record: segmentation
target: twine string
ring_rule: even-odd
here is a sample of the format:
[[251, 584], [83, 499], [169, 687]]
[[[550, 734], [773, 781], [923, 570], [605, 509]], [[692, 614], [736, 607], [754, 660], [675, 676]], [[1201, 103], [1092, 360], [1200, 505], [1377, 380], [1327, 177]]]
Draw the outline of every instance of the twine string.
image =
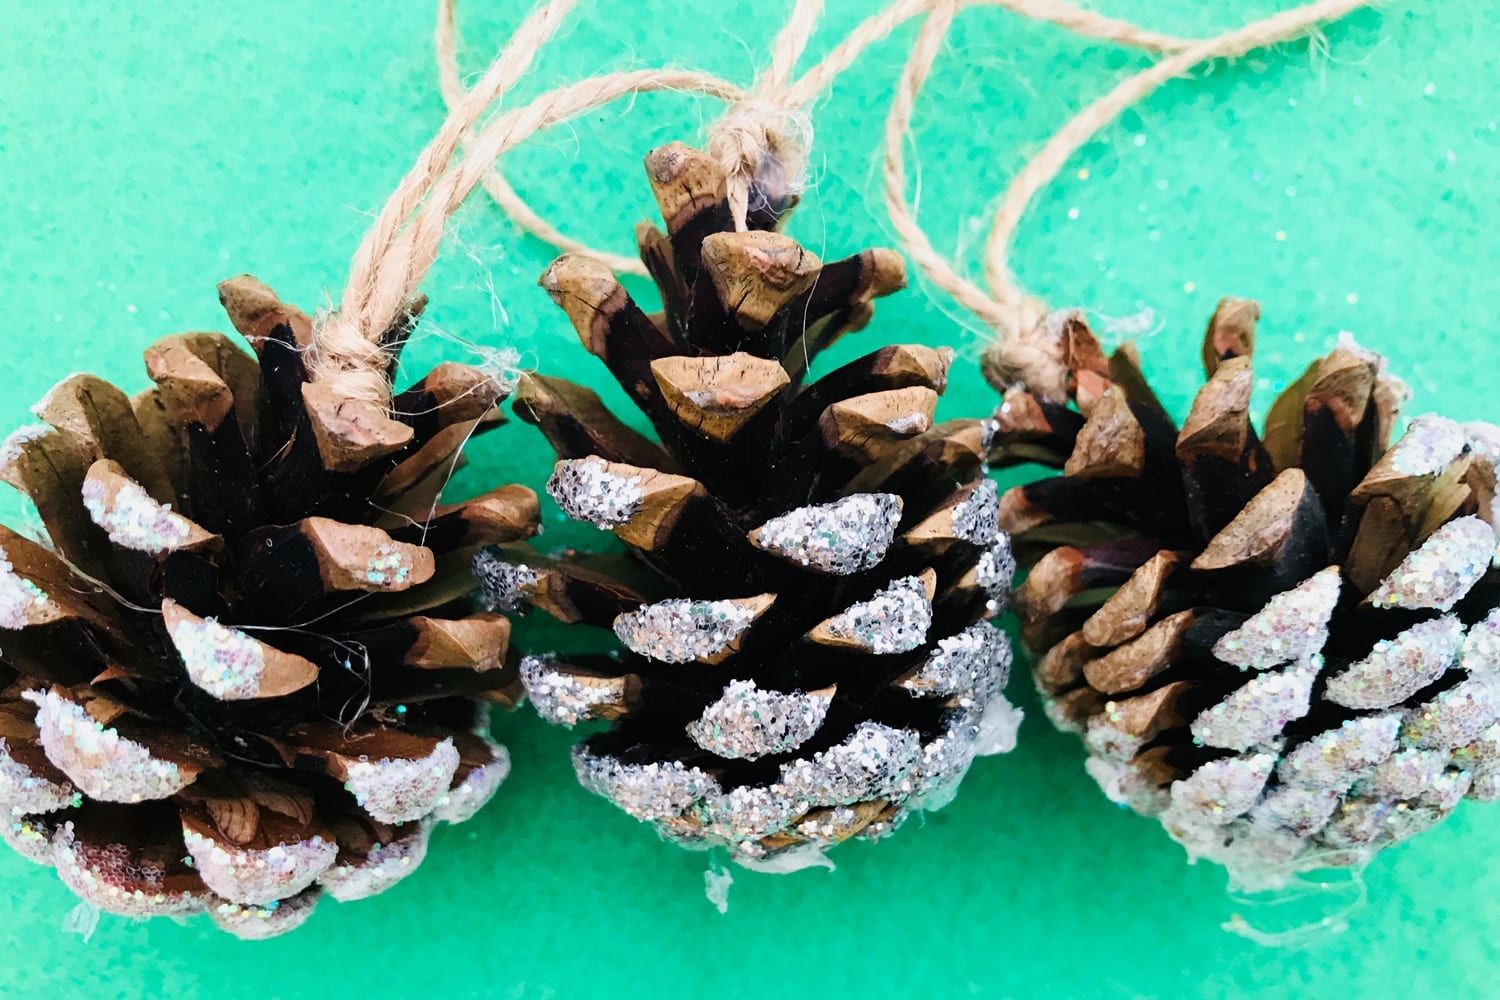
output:
[[[1255, 49], [1297, 38], [1320, 25], [1372, 4], [1375, 0], [1319, 0], [1181, 48], [1147, 69], [1122, 81], [1060, 128], [1016, 174], [999, 202], [985, 247], [983, 267], [987, 288], [968, 280], [935, 248], [917, 221], [906, 193], [905, 151], [916, 98], [927, 78], [962, 0], [936, 0], [905, 65], [888, 117], [885, 133], [884, 191], [887, 212], [908, 253], [930, 281], [998, 334], [985, 357], [986, 376], [1000, 385], [1024, 383], [1052, 399], [1061, 393], [1066, 374], [1055, 341], [1042, 321], [1049, 313], [1046, 304], [1022, 289], [1007, 262], [1015, 230], [1035, 195], [1055, 178], [1070, 157], [1103, 127], [1165, 82], [1208, 60], [1239, 57]], [[1025, 0], [1016, 6], [1029, 7], [1041, 0]]]
[[[864, 20], [807, 72], [786, 85], [779, 104], [784, 111], [766, 113], [774, 121], [791, 125], [803, 144], [801, 168], [805, 170], [807, 133], [805, 115], [794, 110], [809, 107], [871, 46], [884, 39], [905, 22], [930, 10], [935, 0], [896, 0]], [[1063, 0], [963, 0], [961, 6], [995, 6], [1029, 18], [1059, 26], [1080, 35], [1156, 52], [1174, 52], [1193, 45], [1197, 42], [1138, 27], [1132, 24], [1073, 6]], [[562, 251], [585, 254], [603, 262], [618, 274], [646, 275], [646, 269], [636, 257], [596, 248], [567, 235], [539, 215], [513, 188], [496, 165], [481, 183], [496, 203], [520, 230]], [[435, 49], [441, 91], [449, 108], [456, 105], [464, 93], [458, 70], [455, 13], [457, 0], [440, 0]], [[794, 67], [793, 45], [799, 53], [806, 43], [793, 35], [785, 48], [778, 43], [772, 65]], [[765, 156], [760, 148], [746, 148], [731, 154], [739, 164], [761, 164]], [[798, 31], [808, 31], [812, 25], [794, 18]], [[746, 94], [735, 101], [745, 103], [754, 96]]]
[[385, 404], [391, 392], [379, 339], [401, 313], [416, 287], [383, 277], [394, 263], [389, 254], [403, 225], [451, 161], [463, 136], [496, 100], [526, 73], [538, 52], [562, 24], [576, 0], [551, 0], [527, 17], [475, 87], [450, 111], [442, 126], [397, 187], [356, 251], [338, 310], [322, 318], [306, 362], [311, 379], [334, 386], [344, 397]]

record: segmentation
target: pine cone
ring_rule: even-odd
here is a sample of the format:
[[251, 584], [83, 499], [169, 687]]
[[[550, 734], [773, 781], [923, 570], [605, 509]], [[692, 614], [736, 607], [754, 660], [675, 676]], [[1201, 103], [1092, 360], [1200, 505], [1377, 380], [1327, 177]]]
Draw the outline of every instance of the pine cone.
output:
[[1445, 818], [1462, 796], [1490, 800], [1500, 793], [1500, 610], [1500, 576], [1493, 568], [1496, 428], [1420, 415], [1394, 447], [1387, 447], [1406, 388], [1386, 373], [1382, 360], [1346, 339], [1273, 402], [1259, 437], [1250, 422], [1255, 303], [1225, 299], [1208, 326], [1203, 355], [1208, 377], [1180, 431], [1150, 391], [1129, 345], [1108, 358], [1077, 314], [1056, 314], [1037, 335], [1059, 367], [1060, 402], [1012, 386], [997, 413], [991, 458], [998, 465], [1041, 462], [1064, 472], [1005, 493], [998, 516], [1031, 571], [1014, 600], [1053, 721], [1085, 736], [1089, 770], [1110, 797], [1160, 821], [1191, 854], [1224, 863], [1247, 885], [1274, 885], [1299, 869], [1356, 864]]
[[[21, 853], [56, 870], [77, 896], [106, 911], [138, 917], [206, 912], [223, 928], [242, 937], [267, 937], [299, 926], [323, 893], [346, 901], [380, 893], [417, 867], [435, 820], [466, 820], [491, 796], [509, 768], [505, 750], [485, 734], [489, 704], [513, 705], [521, 693], [505, 617], [473, 608], [468, 565], [477, 546], [527, 537], [536, 529], [537, 497], [522, 487], [505, 487], [461, 505], [437, 506], [438, 496], [470, 434], [496, 426], [503, 385], [488, 372], [443, 364], [383, 408], [336, 398], [303, 371], [312, 324], [253, 279], [244, 276], [219, 286], [229, 317], [259, 355], [255, 361], [218, 333], [169, 336], [145, 352], [153, 388], [132, 399], [99, 378], [76, 374], [58, 385], [34, 411], [46, 424], [14, 433], [0, 450], [0, 475], [34, 502], [51, 545], [0, 528], [0, 804], [11, 816], [4, 836]], [[420, 305], [383, 340], [393, 365]]]
[[516, 412], [540, 427], [561, 457], [547, 488], [569, 517], [609, 529], [629, 548], [626, 558], [518, 563], [513, 555], [490, 553], [476, 566], [498, 607], [526, 599], [565, 621], [612, 628], [625, 648], [618, 658], [526, 659], [521, 669], [528, 696], [544, 718], [567, 725], [598, 718], [615, 724], [574, 748], [581, 783], [679, 843], [728, 845], [734, 859], [784, 870], [820, 860], [824, 847], [857, 834], [873, 839], [895, 827], [911, 809], [945, 802], [977, 751], [1004, 742], [1018, 717], [999, 695], [1010, 665], [1007, 639], [987, 621], [1011, 579], [1008, 540], [995, 528], [995, 487], [982, 477], [982, 421], [932, 422], [952, 352], [913, 345], [885, 347], [802, 387], [809, 362], [843, 332], [866, 324], [874, 299], [904, 286], [904, 264], [891, 250], [873, 250], [827, 265], [772, 227], [786, 206], [752, 190], [749, 232], [732, 232], [720, 169], [704, 154], [675, 143], [650, 153], [646, 164], [669, 234], [644, 223], [637, 231], [641, 252], [661, 292], [665, 314], [648, 317], [601, 263], [564, 255], [540, 281], [655, 428], [660, 445], [624, 426], [588, 389], [548, 376], [522, 379]]

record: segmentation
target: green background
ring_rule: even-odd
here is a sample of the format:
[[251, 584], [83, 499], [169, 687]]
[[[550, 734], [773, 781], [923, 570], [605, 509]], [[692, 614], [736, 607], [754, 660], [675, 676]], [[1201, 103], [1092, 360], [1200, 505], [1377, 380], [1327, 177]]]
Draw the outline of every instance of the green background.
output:
[[[8, 856], [1, 860], [0, 993], [17, 995], [648, 997], [1360, 994], [1366, 997], [1494, 994], [1500, 896], [1492, 859], [1500, 845], [1500, 809], [1466, 803], [1446, 825], [1380, 857], [1368, 868], [1369, 900], [1347, 931], [1294, 950], [1261, 948], [1219, 928], [1236, 911], [1219, 869], [1191, 866], [1156, 826], [1112, 807], [1084, 774], [1076, 741], [1050, 731], [1023, 675], [1011, 687], [1029, 713], [1017, 752], [979, 762], [954, 805], [882, 844], [840, 848], [837, 869], [777, 877], [738, 873], [725, 917], [703, 899], [704, 856], [676, 850], [572, 783], [567, 735], [522, 713], [497, 721], [516, 771], [491, 808], [464, 827], [439, 829], [424, 870], [379, 900], [323, 907], [299, 933], [266, 944], [238, 943], [204, 921], [135, 923], [106, 916], [89, 944], [59, 929], [73, 902], [50, 873]], [[1387, 354], [1414, 387], [1413, 413], [1437, 407], [1458, 418], [1493, 417], [1495, 217], [1499, 3], [1392, 3], [1327, 30], [1328, 57], [1294, 44], [1168, 86], [1091, 142], [1040, 199], [1021, 230], [1014, 260], [1026, 285], [1053, 303], [1084, 305], [1115, 338], [1136, 329], [1163, 396], [1183, 409], [1197, 380], [1196, 340], [1220, 293], [1262, 300], [1261, 404], [1344, 329]], [[246, 270], [310, 309], [335, 298], [361, 231], [442, 117], [431, 62], [432, 3], [281, 0], [172, 3], [3, 0], [0, 48], [0, 284], [5, 372], [0, 424], [14, 427], [56, 378], [86, 368], [136, 390], [146, 383], [138, 356], [154, 337], [184, 329], [224, 328], [213, 285]], [[987, 9], [965, 11], [917, 115], [923, 220], [936, 243], [973, 265], [992, 199], [1050, 131], [1146, 58]], [[410, 358], [413, 368], [509, 343], [546, 370], [606, 380], [533, 282], [552, 255], [478, 198], [454, 220], [449, 248], [426, 287], [434, 303]], [[653, 206], [638, 165], [647, 148], [673, 138], [698, 139], [718, 108], [687, 97], [642, 97], [538, 138], [509, 161], [517, 187], [569, 232], [620, 249]], [[672, 61], [748, 80], [785, 13], [780, 0], [587, 0], [525, 85], [529, 92], [594, 71]], [[813, 185], [791, 231], [828, 258], [893, 239], [877, 212], [875, 159], [887, 97], [912, 26], [871, 51], [817, 109]], [[900, 337], [954, 345], [972, 363], [984, 334], [918, 283], [836, 352], [838, 360]], [[1099, 9], [1181, 35], [1209, 34], [1276, 9], [1266, 2], [1214, 5], [1195, 0], [1092, 0]], [[518, 423], [479, 443], [459, 488], [544, 480], [550, 460], [534, 430]], [[521, 0], [472, 1], [461, 13], [464, 72], [477, 73], [524, 12]], [[943, 413], [984, 414], [993, 400], [971, 363], [958, 368]], [[823, 52], [874, 3], [834, 0], [813, 50]], [[548, 511], [549, 542], [588, 541]], [[8, 522], [29, 516], [7, 497]]]

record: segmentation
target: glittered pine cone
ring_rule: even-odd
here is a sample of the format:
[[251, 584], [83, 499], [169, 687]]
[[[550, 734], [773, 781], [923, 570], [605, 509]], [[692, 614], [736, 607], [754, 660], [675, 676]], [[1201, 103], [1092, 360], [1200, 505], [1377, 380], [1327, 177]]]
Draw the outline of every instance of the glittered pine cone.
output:
[[996, 491], [982, 475], [981, 421], [932, 422], [952, 352], [913, 345], [885, 347], [803, 386], [808, 364], [841, 333], [867, 323], [874, 299], [904, 286], [904, 264], [892, 251], [873, 250], [827, 265], [773, 227], [787, 206], [754, 189], [748, 231], [733, 232], [720, 169], [705, 155], [676, 143], [650, 153], [646, 166], [669, 232], [639, 226], [640, 251], [660, 291], [665, 312], [648, 316], [601, 263], [571, 254], [553, 263], [540, 282], [656, 430], [656, 442], [628, 428], [588, 389], [548, 376], [522, 379], [516, 413], [539, 426], [561, 456], [547, 489], [570, 517], [612, 530], [628, 551], [622, 556], [549, 562], [493, 551], [476, 563], [497, 606], [529, 601], [565, 621], [612, 629], [624, 648], [614, 657], [527, 658], [521, 669], [529, 698], [544, 718], [567, 725], [600, 718], [614, 724], [574, 748], [581, 782], [676, 842], [726, 846], [737, 861], [782, 870], [820, 861], [825, 847], [855, 835], [874, 838], [894, 829], [912, 810], [945, 803], [976, 754], [1008, 744], [1019, 716], [1000, 695], [1011, 661], [1006, 637], [986, 621], [1008, 590], [1013, 563], [995, 520]]
[[1250, 420], [1255, 303], [1225, 299], [1209, 324], [1203, 354], [1208, 378], [1180, 429], [1153, 396], [1128, 345], [1107, 359], [1080, 316], [1057, 313], [1030, 337], [1056, 364], [1055, 393], [1010, 386], [996, 415], [991, 460], [998, 465], [1040, 462], [1063, 472], [1005, 493], [998, 516], [1031, 573], [1014, 597], [1039, 684], [1056, 724], [1084, 734], [1089, 770], [1110, 797], [1160, 821], [1191, 854], [1224, 863], [1247, 886], [1274, 886], [1301, 869], [1354, 865], [1444, 819], [1462, 797], [1490, 800], [1500, 793], [1500, 574], [1493, 569], [1496, 427], [1422, 415], [1389, 447], [1405, 390], [1377, 357], [1347, 339], [1278, 396], [1259, 435]]
[[[493, 794], [509, 768], [507, 754], [486, 735], [489, 704], [513, 705], [521, 691], [506, 618], [475, 606], [468, 567], [478, 546], [527, 537], [536, 529], [537, 497], [522, 487], [505, 487], [460, 505], [438, 506], [438, 496], [469, 434], [496, 426], [505, 385], [490, 372], [443, 364], [384, 407], [338, 399], [303, 371], [312, 324], [253, 279], [244, 276], [219, 286], [231, 319], [259, 356], [255, 359], [218, 333], [169, 336], [145, 352], [153, 387], [132, 399], [99, 378], [74, 374], [34, 409], [45, 424], [14, 433], [0, 450], [0, 475], [34, 501], [47, 537], [39, 542], [0, 528], [0, 807], [6, 811], [5, 839], [23, 855], [51, 866], [83, 901], [131, 917], [208, 912], [221, 927], [242, 937], [266, 937], [298, 927], [322, 895], [349, 901], [382, 892], [416, 868], [435, 822], [466, 820]], [[394, 360], [420, 306], [382, 344]]]

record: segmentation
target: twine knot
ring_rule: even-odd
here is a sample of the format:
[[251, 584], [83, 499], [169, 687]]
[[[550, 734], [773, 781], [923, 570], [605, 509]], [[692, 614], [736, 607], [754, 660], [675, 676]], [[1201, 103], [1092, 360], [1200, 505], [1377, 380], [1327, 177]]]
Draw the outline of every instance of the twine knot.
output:
[[310, 380], [327, 385], [343, 398], [368, 402], [383, 406], [390, 402], [391, 386], [387, 373], [389, 358], [384, 348], [363, 333], [353, 320], [336, 310], [322, 316], [305, 359], [305, 363]]
[[[812, 130], [809, 116], [805, 110], [788, 106], [775, 99], [762, 96], [751, 96], [735, 102], [710, 129], [707, 145], [708, 152], [720, 163], [726, 178], [726, 192], [735, 228], [744, 230], [749, 209], [778, 206], [801, 191]], [[757, 200], [754, 205], [749, 202], [753, 191]]]

